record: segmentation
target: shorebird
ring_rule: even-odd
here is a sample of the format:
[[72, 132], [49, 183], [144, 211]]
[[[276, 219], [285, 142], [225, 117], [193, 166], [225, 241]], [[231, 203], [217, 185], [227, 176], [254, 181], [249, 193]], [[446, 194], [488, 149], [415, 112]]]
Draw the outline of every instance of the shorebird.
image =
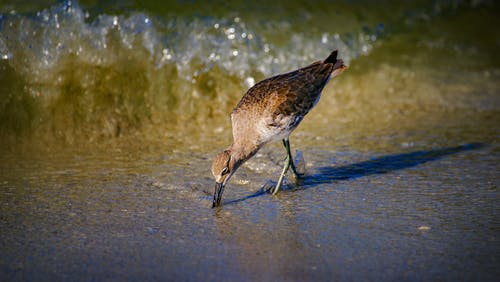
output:
[[256, 154], [259, 149], [268, 143], [281, 140], [286, 150], [287, 155], [281, 174], [275, 187], [271, 191], [273, 195], [279, 191], [282, 185], [284, 177], [290, 167], [297, 178], [301, 176], [296, 170], [290, 150], [289, 135], [297, 127], [304, 117], [317, 103], [324, 87], [332, 77], [339, 75], [347, 68], [341, 59], [337, 59], [338, 50], [334, 50], [324, 61], [318, 61], [300, 69], [268, 78], [259, 82], [248, 90], [231, 113], [233, 142], [228, 148], [216, 155], [213, 161], [211, 170], [216, 182], [214, 189], [213, 202], [212, 207], [220, 206], [225, 186], [231, 177], [242, 164]]

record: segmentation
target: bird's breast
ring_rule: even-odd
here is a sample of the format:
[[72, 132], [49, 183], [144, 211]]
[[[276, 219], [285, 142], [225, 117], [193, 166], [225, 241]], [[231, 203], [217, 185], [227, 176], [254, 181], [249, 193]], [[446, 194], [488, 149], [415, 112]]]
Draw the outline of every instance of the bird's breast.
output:
[[256, 128], [259, 133], [260, 139], [262, 143], [268, 143], [281, 140], [287, 138], [290, 134], [299, 124], [303, 117], [294, 115], [277, 115], [277, 116], [265, 118], [258, 122]]

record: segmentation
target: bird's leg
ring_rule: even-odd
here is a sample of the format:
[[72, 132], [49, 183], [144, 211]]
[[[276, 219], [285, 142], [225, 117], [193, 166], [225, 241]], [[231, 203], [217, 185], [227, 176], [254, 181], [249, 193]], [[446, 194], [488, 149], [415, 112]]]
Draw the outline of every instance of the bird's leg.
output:
[[287, 153], [287, 157], [289, 165], [292, 169], [292, 171], [296, 179], [298, 179], [302, 176], [297, 171], [292, 158], [290, 146], [288, 138], [284, 139], [283, 140], [283, 145], [285, 146]]
[[284, 178], [285, 175], [290, 165], [289, 163], [290, 159], [290, 155], [287, 155], [283, 169], [278, 181], [278, 182], [272, 191], [272, 195], [274, 195], [278, 192], [282, 185]]
[[278, 192], [282, 185], [284, 178], [285, 175], [288, 170], [290, 166], [294, 175], [298, 180], [300, 177], [300, 175], [296, 170], [291, 153], [289, 141], [287, 138], [282, 140], [284, 145], [287, 152], [287, 156], [284, 165], [283, 169], [277, 184], [272, 191], [273, 196], [274, 195]]

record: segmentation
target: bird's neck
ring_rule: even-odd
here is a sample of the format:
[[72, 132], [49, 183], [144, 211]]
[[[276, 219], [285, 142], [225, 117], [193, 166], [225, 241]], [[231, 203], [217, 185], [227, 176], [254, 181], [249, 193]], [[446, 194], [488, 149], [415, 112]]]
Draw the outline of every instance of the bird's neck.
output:
[[240, 143], [233, 143], [228, 149], [231, 153], [231, 157], [235, 162], [238, 166], [245, 162], [246, 161], [254, 155], [258, 151], [259, 147], [253, 144], [249, 143], [242, 144]]

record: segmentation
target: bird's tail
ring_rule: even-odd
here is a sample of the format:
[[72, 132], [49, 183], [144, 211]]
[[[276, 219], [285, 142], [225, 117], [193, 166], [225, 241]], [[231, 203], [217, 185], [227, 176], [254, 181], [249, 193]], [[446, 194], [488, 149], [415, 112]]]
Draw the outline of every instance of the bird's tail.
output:
[[333, 71], [340, 70], [338, 71], [339, 73], [343, 70], [347, 68], [348, 67], [344, 65], [343, 60], [339, 59], [337, 59], [338, 51], [339, 50], [334, 50], [323, 62], [323, 63], [328, 64], [334, 64]]
[[324, 61], [324, 63], [330, 63], [335, 64], [337, 61], [338, 50], [334, 50]]

